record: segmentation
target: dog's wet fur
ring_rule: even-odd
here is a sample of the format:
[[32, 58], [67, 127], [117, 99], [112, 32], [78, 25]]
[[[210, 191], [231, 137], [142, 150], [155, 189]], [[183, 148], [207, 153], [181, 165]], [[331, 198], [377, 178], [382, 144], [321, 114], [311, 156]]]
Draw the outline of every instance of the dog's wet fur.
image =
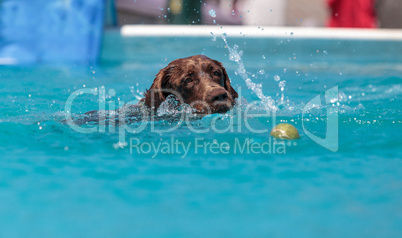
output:
[[232, 108], [238, 95], [231, 85], [230, 80], [225, 69], [220, 62], [214, 60], [202, 55], [198, 55], [190, 57], [178, 59], [171, 62], [164, 68], [159, 71], [150, 89], [146, 91], [144, 101], [146, 106], [153, 109], [157, 109], [167, 96], [172, 93], [185, 103], [190, 105], [195, 109], [197, 113], [205, 114], [218, 113], [224, 113]]
[[[168, 64], [165, 68], [161, 69], [155, 78], [152, 85], [144, 94], [144, 98], [136, 105], [127, 105], [117, 111], [118, 113], [124, 111], [127, 116], [136, 116], [131, 114], [139, 113], [142, 106], [146, 106], [150, 111], [156, 111], [169, 95], [174, 95], [180, 103], [184, 103], [191, 106], [196, 114], [201, 115], [220, 113], [224, 113], [233, 108], [236, 99], [238, 95], [231, 85], [230, 80], [225, 69], [220, 62], [203, 55], [189, 56], [191, 57], [177, 59]], [[93, 119], [99, 115], [99, 111], [91, 111], [87, 113]]]

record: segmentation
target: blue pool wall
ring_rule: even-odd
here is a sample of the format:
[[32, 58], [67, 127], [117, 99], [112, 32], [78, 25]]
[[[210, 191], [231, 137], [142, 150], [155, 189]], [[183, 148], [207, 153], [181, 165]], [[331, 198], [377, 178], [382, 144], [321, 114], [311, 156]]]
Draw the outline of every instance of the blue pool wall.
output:
[[94, 62], [99, 58], [101, 44], [105, 2], [104, 0], [4, 0], [0, 2], [0, 60], [12, 63], [24, 63], [47, 62], [51, 63], [58, 62], [62, 63], [67, 62]]

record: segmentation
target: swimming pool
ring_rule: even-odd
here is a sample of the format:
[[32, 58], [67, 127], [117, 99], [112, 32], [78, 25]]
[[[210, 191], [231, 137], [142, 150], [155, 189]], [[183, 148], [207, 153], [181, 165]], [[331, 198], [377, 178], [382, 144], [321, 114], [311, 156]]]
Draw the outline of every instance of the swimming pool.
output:
[[[223, 63], [226, 68], [234, 86], [241, 90], [244, 105], [260, 100], [236, 73], [239, 65], [229, 59], [229, 52], [221, 38], [189, 36], [183, 37], [122, 37], [119, 32], [110, 31], [105, 33], [101, 60], [99, 65], [44, 65], [0, 66], [0, 103], [2, 110], [0, 118], [0, 198], [0, 231], [2, 237], [69, 237], [77, 235], [91, 237], [125, 237], [134, 236], [155, 237], [200, 236], [264, 237], [268, 236], [315, 237], [395, 237], [401, 234], [402, 210], [402, 160], [401, 143], [402, 41], [296, 38], [289, 32], [289, 37], [226, 37], [231, 48], [236, 44], [243, 53], [242, 60], [251, 80], [262, 85], [264, 95], [272, 97], [278, 105], [283, 93], [284, 105], [279, 106], [276, 121], [292, 123], [299, 131], [302, 139], [285, 142], [285, 153], [273, 149], [268, 153], [251, 153], [228, 150], [227, 154], [195, 146], [195, 138], [202, 138], [204, 142], [227, 143], [232, 148], [248, 139], [258, 143], [269, 142], [271, 147], [280, 146], [269, 138], [269, 130], [273, 125], [272, 117], [254, 117], [248, 122], [256, 129], [268, 129], [268, 133], [252, 133], [242, 120], [234, 122], [235, 130], [222, 133], [211, 131], [195, 133], [186, 123], [169, 132], [156, 132], [151, 128], [165, 130], [179, 124], [174, 120], [149, 122], [140, 134], [126, 133], [125, 140], [173, 144], [177, 141], [190, 147], [186, 155], [183, 150], [171, 150], [167, 153], [156, 153], [145, 145], [143, 150], [119, 144], [119, 133], [108, 131], [85, 134], [77, 132], [64, 123], [66, 100], [74, 91], [83, 89], [114, 90], [116, 95], [105, 97], [108, 103], [136, 101], [151, 84], [156, 73], [174, 59], [196, 54], [204, 54]], [[325, 92], [337, 87], [339, 97], [337, 102], [339, 133], [337, 151], [333, 152], [313, 141], [306, 132], [325, 138], [328, 108], [324, 99]], [[189, 122], [192, 129], [207, 130], [214, 126], [221, 129], [227, 128], [233, 118], [238, 119], [244, 109], [240, 107], [240, 114], [210, 116]], [[88, 93], [77, 96], [72, 107], [72, 113], [78, 114], [97, 109], [99, 97]], [[322, 107], [304, 110], [309, 101], [321, 95]], [[264, 113], [264, 107], [257, 104], [252, 110], [257, 114]]]

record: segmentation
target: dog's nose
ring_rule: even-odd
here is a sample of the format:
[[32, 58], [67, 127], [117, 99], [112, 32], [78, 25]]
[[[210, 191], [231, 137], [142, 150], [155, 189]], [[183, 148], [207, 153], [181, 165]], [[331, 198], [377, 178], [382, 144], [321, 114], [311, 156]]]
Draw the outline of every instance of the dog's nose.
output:
[[227, 92], [222, 91], [218, 90], [220, 91], [217, 91], [211, 95], [212, 100], [210, 101], [215, 102], [225, 101], [228, 97], [228, 96]]

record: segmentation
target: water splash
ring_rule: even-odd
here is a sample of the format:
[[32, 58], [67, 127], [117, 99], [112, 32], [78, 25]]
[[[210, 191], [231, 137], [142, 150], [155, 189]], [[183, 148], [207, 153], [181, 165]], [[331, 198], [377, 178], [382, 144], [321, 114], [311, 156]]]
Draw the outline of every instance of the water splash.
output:
[[178, 115], [182, 113], [189, 115], [193, 115], [194, 109], [189, 105], [183, 103], [181, 105], [177, 98], [173, 95], [169, 95], [166, 99], [166, 100], [162, 102], [160, 106], [158, 107], [156, 115], [159, 117], [168, 116], [174, 116]]
[[238, 45], [235, 44], [232, 49], [229, 45], [226, 38], [226, 34], [222, 34], [222, 38], [229, 52], [229, 60], [236, 62], [238, 65], [237, 74], [241, 76], [245, 82], [248, 88], [254, 92], [257, 96], [264, 104], [267, 108], [269, 110], [277, 110], [277, 107], [275, 105], [275, 101], [269, 96], [265, 96], [262, 91], [262, 84], [257, 84], [252, 81], [249, 77], [245, 68], [244, 64], [242, 60], [243, 51], [239, 50]]
[[130, 88], [130, 91], [132, 94], [138, 101], [142, 99], [143, 97], [143, 96], [140, 90], [138, 89], [139, 85], [138, 82], [136, 86], [137, 88], [137, 89], [133, 86], [128, 87]]
[[214, 36], [213, 32], [211, 32], [209, 33], [213, 36], [211, 40], [211, 41], [215, 42], [216, 40], [216, 36]]
[[284, 91], [286, 83], [286, 82], [287, 81], [283, 80], [279, 82], [278, 86], [280, 87], [281, 93], [281, 104], [283, 104], [284, 100]]

